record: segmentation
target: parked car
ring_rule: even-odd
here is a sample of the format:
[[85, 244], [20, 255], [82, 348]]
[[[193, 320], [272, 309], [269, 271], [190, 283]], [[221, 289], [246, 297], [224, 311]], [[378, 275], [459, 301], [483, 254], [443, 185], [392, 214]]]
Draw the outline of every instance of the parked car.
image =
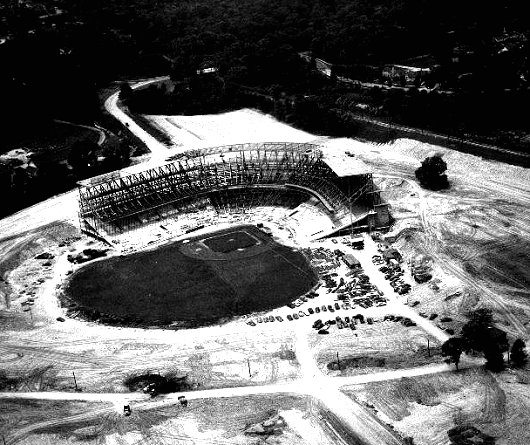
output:
[[276, 318], [279, 322], [283, 322], [283, 318], [280, 316], [276, 316]]
[[314, 314], [314, 310], [312, 308], [308, 308], [309, 315], [310, 314]]
[[320, 313], [320, 308], [319, 307], [315, 307], [315, 313]]
[[322, 311], [326, 312], [327, 310], [326, 306], [324, 305], [322, 305]]
[[294, 315], [293, 313], [293, 318], [296, 320], [300, 319], [299, 318], [299, 316], [295, 313]]
[[294, 320], [293, 319], [292, 315], [288, 314], [287, 316], [287, 320], [290, 321]]
[[298, 315], [301, 317], [304, 317], [305, 315], [306, 314], [302, 311], [299, 311]]
[[337, 303], [334, 304], [336, 310], [339, 310], [340, 308], [339, 304]]
[[128, 404], [126, 405], [124, 405], [123, 412], [124, 410], [124, 415], [126, 416], [130, 416], [132, 411], [130, 405]]

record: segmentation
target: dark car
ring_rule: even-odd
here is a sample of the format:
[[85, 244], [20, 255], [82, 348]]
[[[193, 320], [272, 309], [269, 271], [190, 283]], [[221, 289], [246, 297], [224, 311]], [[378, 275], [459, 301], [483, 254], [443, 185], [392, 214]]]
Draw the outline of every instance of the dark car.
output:
[[287, 315], [287, 317], [288, 321], [292, 321], [293, 319], [292, 315], [288, 314], [290, 315]]
[[326, 312], [327, 310], [326, 306], [324, 305], [322, 305], [322, 311]]
[[319, 307], [315, 307], [315, 313], [320, 313], [320, 308]]
[[279, 322], [283, 322], [283, 318], [280, 316], [276, 316], [276, 318]]
[[299, 318], [298, 314], [294, 313], [296, 314], [293, 314], [293, 318], [296, 320], [300, 319]]
[[124, 405], [123, 412], [124, 410], [124, 415], [126, 416], [130, 416], [132, 411], [130, 405]]
[[314, 314], [314, 310], [312, 308], [308, 308], [309, 315], [310, 314]]
[[329, 334], [329, 331], [325, 329], [321, 329], [317, 332], [320, 334]]

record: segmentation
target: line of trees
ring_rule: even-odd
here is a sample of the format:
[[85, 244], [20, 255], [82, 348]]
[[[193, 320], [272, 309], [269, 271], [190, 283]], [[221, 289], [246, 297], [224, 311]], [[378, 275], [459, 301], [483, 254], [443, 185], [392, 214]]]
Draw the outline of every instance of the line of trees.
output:
[[[506, 333], [494, 326], [493, 315], [491, 309], [483, 308], [475, 311], [470, 314], [468, 322], [463, 326], [460, 336], [453, 337], [447, 340], [442, 346], [442, 355], [447, 357], [447, 362], [454, 363], [457, 369], [463, 352], [470, 353], [482, 353], [486, 360], [486, 367], [492, 371], [497, 372], [503, 370], [505, 366], [504, 353], [509, 350], [509, 344]], [[516, 339], [512, 345], [509, 360], [514, 367], [524, 367], [527, 362], [526, 343], [521, 339]]]

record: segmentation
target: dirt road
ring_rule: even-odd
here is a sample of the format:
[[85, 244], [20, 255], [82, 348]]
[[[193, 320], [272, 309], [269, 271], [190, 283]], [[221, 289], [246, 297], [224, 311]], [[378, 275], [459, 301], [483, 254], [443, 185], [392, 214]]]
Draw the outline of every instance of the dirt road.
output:
[[[107, 99], [104, 104], [105, 108], [108, 112], [125, 126], [137, 137], [144, 142], [148, 149], [156, 156], [167, 156], [167, 147], [140, 127], [135, 121], [118, 107], [119, 92], [116, 92]], [[140, 88], [150, 84], [169, 79], [169, 77], [166, 76], [140, 82], [132, 85], [132, 89]]]

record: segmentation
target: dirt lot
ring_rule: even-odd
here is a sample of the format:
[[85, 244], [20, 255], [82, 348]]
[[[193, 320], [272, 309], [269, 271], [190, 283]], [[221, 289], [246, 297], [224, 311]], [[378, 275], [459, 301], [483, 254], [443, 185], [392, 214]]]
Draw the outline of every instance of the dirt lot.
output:
[[[89, 417], [91, 413], [96, 413], [105, 409], [112, 408], [112, 404], [107, 404], [99, 402], [78, 402], [46, 401], [24, 400], [13, 401], [7, 400], [0, 400], [0, 412], [2, 412], [2, 416], [0, 416], [0, 435], [6, 440], [12, 439], [11, 435], [17, 430], [16, 436], [19, 443], [46, 444], [50, 444], [55, 443], [48, 438], [41, 436], [40, 431], [52, 431], [57, 429], [64, 421], [70, 417], [85, 413], [85, 417]], [[101, 414], [101, 420], [104, 414]]]
[[[358, 324], [355, 331], [348, 328], [340, 330], [333, 326], [329, 335], [320, 335], [313, 330], [309, 336], [309, 340], [319, 367], [326, 374], [346, 376], [376, 372], [393, 369], [407, 368], [441, 362], [440, 345], [434, 338], [429, 337], [431, 356], [427, 353], [427, 334], [417, 327], [406, 327], [397, 322], [381, 321], [372, 325], [364, 324]], [[337, 352], [341, 363], [339, 371], [334, 365], [337, 361]]]
[[157, 128], [167, 133], [171, 138], [176, 151], [181, 151], [181, 147], [186, 149], [203, 147], [227, 145], [240, 143], [285, 141], [302, 142], [308, 142], [316, 139], [313, 135], [278, 122], [272, 117], [254, 110], [246, 109], [215, 115], [193, 116], [147, 116], [148, 120]]
[[[149, 410], [133, 410], [131, 417], [125, 417], [118, 410], [91, 415], [91, 408], [82, 404], [63, 403], [59, 405], [54, 403], [9, 403], [4, 406], [12, 412], [17, 409], [20, 414], [20, 422], [34, 424], [30, 433], [18, 443], [25, 445], [38, 443], [64, 445], [85, 441], [103, 444], [131, 445], [141, 443], [168, 443], [217, 444], [221, 445], [236, 444], [246, 445], [262, 443], [281, 445], [308, 445], [316, 443], [320, 445], [331, 445], [335, 443], [332, 431], [322, 426], [317, 411], [310, 398], [287, 396], [258, 396], [250, 398], [237, 398], [194, 400], [185, 408], [175, 405]], [[79, 410], [87, 414], [78, 420], [70, 416]], [[46, 424], [39, 425], [45, 418], [53, 421]]]
[[457, 425], [472, 425], [489, 435], [497, 438], [496, 444], [522, 445], [528, 443], [530, 436], [528, 428], [524, 426], [524, 419], [528, 420], [528, 413], [521, 408], [528, 403], [529, 392], [526, 386], [516, 383], [512, 377], [512, 383], [507, 383], [508, 378], [504, 376], [497, 377], [481, 369], [470, 369], [455, 373], [444, 373], [435, 375], [401, 379], [393, 381], [372, 383], [349, 388], [345, 391], [350, 396], [372, 408], [382, 420], [394, 426], [396, 430], [406, 436], [412, 436], [418, 445], [435, 445], [448, 443], [447, 431]]

